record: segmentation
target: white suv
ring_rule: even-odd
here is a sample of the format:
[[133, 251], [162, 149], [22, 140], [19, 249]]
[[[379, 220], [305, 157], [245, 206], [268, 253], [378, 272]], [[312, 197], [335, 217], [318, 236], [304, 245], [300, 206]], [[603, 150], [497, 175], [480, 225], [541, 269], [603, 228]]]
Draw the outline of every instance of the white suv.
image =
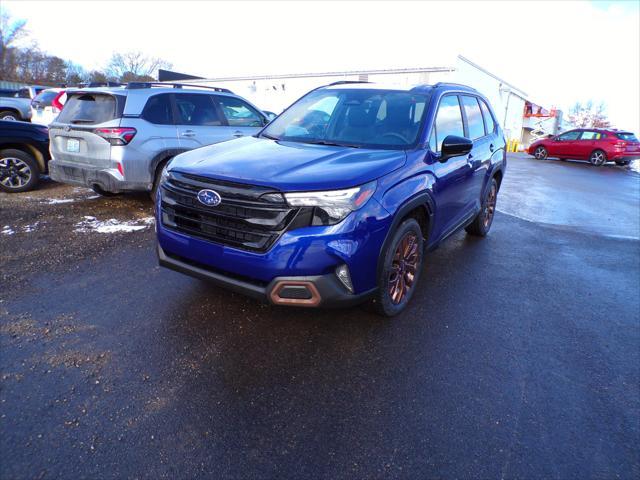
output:
[[134, 190], [155, 191], [162, 168], [173, 156], [188, 150], [256, 133], [269, 122], [266, 115], [248, 101], [223, 88], [205, 87], [177, 84], [147, 83], [130, 83], [126, 86], [107, 88], [87, 88], [67, 91], [67, 99], [62, 111], [54, 122], [49, 125], [52, 159], [49, 164], [50, 177], [55, 181], [90, 187], [102, 195]]

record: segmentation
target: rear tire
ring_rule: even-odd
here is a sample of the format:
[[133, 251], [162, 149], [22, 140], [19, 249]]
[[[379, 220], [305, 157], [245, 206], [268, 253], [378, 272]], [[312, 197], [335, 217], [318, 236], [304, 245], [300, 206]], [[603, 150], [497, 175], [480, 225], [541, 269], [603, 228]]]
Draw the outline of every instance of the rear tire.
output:
[[21, 121], [22, 117], [17, 113], [11, 110], [1, 110], [0, 113], [0, 120], [11, 121]]
[[36, 159], [30, 154], [21, 150], [11, 149], [0, 150], [0, 190], [11, 193], [17, 193], [32, 190], [38, 184], [40, 175], [40, 170]]
[[483, 237], [487, 235], [491, 227], [495, 213], [498, 190], [498, 184], [495, 178], [492, 178], [483, 199], [480, 211], [474, 219], [465, 229], [468, 234], [475, 236]]
[[423, 265], [424, 241], [421, 227], [414, 218], [409, 218], [401, 223], [393, 234], [382, 260], [383, 264], [377, 279], [378, 290], [371, 304], [376, 313], [388, 317], [392, 317], [403, 311], [411, 299], [418, 285]]
[[543, 146], [538, 146], [534, 151], [534, 157], [538, 160], [544, 160], [548, 157], [548, 153], [547, 149]]
[[602, 166], [606, 163], [607, 159], [606, 154], [603, 150], [596, 150], [591, 153], [591, 154], [589, 158], [589, 161], [592, 165], [597, 166]]

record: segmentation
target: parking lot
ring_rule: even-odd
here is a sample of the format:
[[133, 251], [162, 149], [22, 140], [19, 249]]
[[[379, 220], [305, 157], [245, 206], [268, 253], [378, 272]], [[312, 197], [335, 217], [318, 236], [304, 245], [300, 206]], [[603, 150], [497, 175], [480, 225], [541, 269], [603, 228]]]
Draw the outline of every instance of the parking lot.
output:
[[90, 190], [47, 182], [38, 190], [16, 195], [0, 194], [0, 465], [5, 478], [176, 478], [208, 474], [213, 478], [637, 478], [640, 474], [640, 350], [640, 175], [633, 169], [609, 165], [599, 169], [580, 162], [539, 161], [519, 154], [511, 155], [491, 233], [484, 241], [459, 233], [427, 256], [423, 282], [405, 313], [387, 320], [360, 308], [326, 311], [287, 309], [263, 304], [156, 266], [151, 200], [144, 194], [98, 197]]

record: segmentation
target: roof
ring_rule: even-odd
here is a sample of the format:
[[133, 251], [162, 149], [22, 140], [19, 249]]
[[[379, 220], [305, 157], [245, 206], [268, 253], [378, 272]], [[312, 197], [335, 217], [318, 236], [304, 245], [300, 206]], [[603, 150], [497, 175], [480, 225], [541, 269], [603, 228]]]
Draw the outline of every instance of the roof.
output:
[[477, 90], [469, 86], [461, 84], [446, 82], [439, 82], [435, 84], [415, 84], [404, 86], [399, 86], [396, 84], [376, 83], [378, 82], [339, 81], [319, 88], [330, 89], [346, 89], [381, 90], [404, 91], [418, 93], [427, 93], [436, 88], [447, 88], [477, 94]]

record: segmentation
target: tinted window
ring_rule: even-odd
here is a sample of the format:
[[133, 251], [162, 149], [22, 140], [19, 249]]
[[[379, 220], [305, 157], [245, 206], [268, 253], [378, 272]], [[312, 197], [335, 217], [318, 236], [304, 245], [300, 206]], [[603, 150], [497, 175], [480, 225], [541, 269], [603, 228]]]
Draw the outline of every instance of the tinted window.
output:
[[563, 134], [557, 137], [557, 140], [562, 141], [570, 141], [578, 139], [581, 133], [580, 131], [571, 131]]
[[495, 122], [490, 112], [488, 107], [483, 100], [479, 100], [479, 102], [482, 112], [485, 123], [486, 128], [486, 132], [489, 134], [495, 132]]
[[[57, 121], [62, 123], [83, 124], [93, 124], [102, 123], [119, 117], [120, 112], [118, 111], [116, 99], [114, 95], [87, 93], [76, 93], [69, 96], [62, 111], [58, 117]], [[120, 103], [124, 106], [124, 101]]]
[[52, 101], [59, 93], [55, 91], [47, 90], [40, 93], [33, 99], [33, 103], [36, 103], [43, 106], [51, 106]]
[[618, 132], [617, 134], [616, 132], [616, 137], [623, 140], [634, 142], [638, 142], [638, 140], [633, 133], [629, 132]]
[[223, 125], [210, 95], [204, 94], [184, 94], [176, 94], [175, 99], [179, 117], [177, 123], [184, 125], [205, 126], [218, 126]]
[[149, 98], [143, 111], [142, 116], [145, 120], [155, 124], [173, 124], [173, 120], [171, 100], [171, 94], [159, 94], [161, 95], [156, 95]]
[[465, 110], [469, 133], [469, 137], [472, 141], [485, 135], [484, 124], [481, 111], [477, 101], [475, 97], [467, 96], [462, 96], [462, 104]]
[[580, 139], [583, 140], [595, 140], [600, 138], [600, 134], [596, 132], [590, 131], [583, 131], [581, 136]]
[[457, 96], [446, 96], [441, 101], [438, 110], [435, 123], [435, 128], [437, 151], [441, 150], [442, 143], [445, 138], [450, 135], [460, 136], [464, 136], [464, 131], [460, 106]]
[[258, 112], [249, 105], [241, 100], [233, 97], [228, 97], [218, 96], [217, 99], [227, 120], [228, 125], [233, 126], [259, 127], [263, 125], [263, 118]]

